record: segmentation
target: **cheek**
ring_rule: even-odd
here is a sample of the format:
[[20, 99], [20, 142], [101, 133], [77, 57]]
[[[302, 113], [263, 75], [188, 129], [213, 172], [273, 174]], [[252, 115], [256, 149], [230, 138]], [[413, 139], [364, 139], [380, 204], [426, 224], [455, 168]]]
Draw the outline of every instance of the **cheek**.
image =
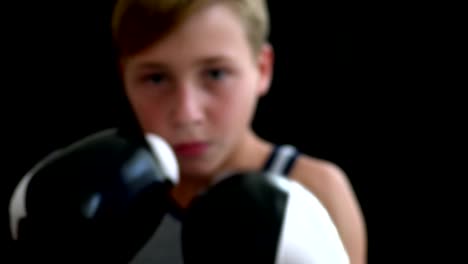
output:
[[127, 91], [127, 96], [137, 117], [138, 121], [142, 127], [144, 131], [150, 131], [161, 135], [164, 131], [162, 125], [162, 119], [163, 115], [161, 114], [163, 109], [161, 103], [156, 102], [149, 100], [149, 98], [140, 96]]
[[247, 126], [249, 125], [249, 121], [251, 117], [254, 104], [254, 97], [252, 94], [238, 90], [235, 92], [229, 93], [225, 95], [222, 99], [217, 102], [216, 106], [212, 110], [212, 116], [216, 123], [218, 127], [222, 129], [221, 133], [229, 134], [235, 131], [243, 130]]
[[161, 110], [163, 110], [161, 103], [141, 92], [145, 89], [136, 81], [136, 77], [127, 71], [122, 74], [124, 74], [124, 80], [125, 91], [130, 104], [134, 111], [139, 123], [144, 131], [150, 131], [158, 134], [162, 136], [164, 130], [161, 124], [162, 117]]

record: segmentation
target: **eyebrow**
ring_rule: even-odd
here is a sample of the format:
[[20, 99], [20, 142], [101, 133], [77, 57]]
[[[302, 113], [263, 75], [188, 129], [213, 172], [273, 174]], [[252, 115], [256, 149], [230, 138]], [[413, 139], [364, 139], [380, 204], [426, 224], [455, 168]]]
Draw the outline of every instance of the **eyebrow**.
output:
[[223, 62], [227, 61], [228, 62], [233, 60], [229, 57], [221, 55], [216, 55], [218, 56], [214, 56], [206, 57], [202, 58], [196, 61], [196, 64], [212, 64], [220, 62]]
[[[228, 62], [232, 61], [232, 59], [226, 56], [219, 55], [217, 56], [203, 57], [195, 61], [195, 65], [200, 65], [213, 64], [221, 62]], [[139, 64], [138, 64], [137, 68], [140, 70], [154, 70], [156, 69], [161, 70], [166, 70], [170, 68], [167, 63], [149, 61], [145, 61]]]
[[147, 70], [162, 69], [166, 69], [168, 68], [166, 64], [162, 63], [147, 61], [146, 61], [137, 65], [137, 69], [142, 70]]

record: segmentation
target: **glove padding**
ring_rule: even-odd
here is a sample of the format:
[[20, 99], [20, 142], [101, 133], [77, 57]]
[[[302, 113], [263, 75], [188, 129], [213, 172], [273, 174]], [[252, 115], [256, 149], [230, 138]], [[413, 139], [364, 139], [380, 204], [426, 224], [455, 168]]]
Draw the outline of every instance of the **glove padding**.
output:
[[121, 135], [118, 130], [106, 130], [85, 138], [64, 149], [53, 153], [37, 164], [20, 182], [13, 195], [10, 205], [10, 220], [12, 235], [20, 247], [20, 252], [32, 260], [67, 263], [71, 261], [86, 263], [106, 261], [112, 263], [127, 263], [149, 238], [157, 227], [168, 206], [169, 191], [178, 179], [178, 169], [175, 157], [168, 145], [161, 139], [153, 135], [146, 137], [147, 145]]
[[221, 180], [194, 199], [188, 210], [184, 222], [182, 233], [184, 259], [186, 264], [199, 263], [250, 263], [295, 264], [311, 263], [322, 264], [348, 264], [349, 260], [336, 228], [324, 207], [314, 195], [297, 182], [288, 179], [283, 176], [267, 173], [248, 172], [235, 174]]

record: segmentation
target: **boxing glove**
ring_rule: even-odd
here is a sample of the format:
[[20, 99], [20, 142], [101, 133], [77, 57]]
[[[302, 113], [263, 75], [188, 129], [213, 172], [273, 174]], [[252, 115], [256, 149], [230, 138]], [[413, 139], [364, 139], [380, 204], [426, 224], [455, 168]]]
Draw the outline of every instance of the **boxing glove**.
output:
[[194, 199], [187, 210], [182, 229], [182, 245], [185, 264], [199, 263], [257, 263], [280, 264], [349, 264], [349, 259], [335, 226], [326, 210], [316, 197], [300, 184], [281, 175], [258, 172], [235, 173], [221, 179]]
[[9, 211], [12, 236], [16, 242], [21, 255], [29, 260], [57, 263], [127, 263], [151, 236], [168, 207], [169, 191], [178, 180], [178, 170], [175, 155], [164, 140], [154, 135], [146, 135], [143, 140], [137, 140], [120, 133], [118, 129], [111, 129], [96, 133], [47, 156], [26, 174], [19, 183], [12, 196]]

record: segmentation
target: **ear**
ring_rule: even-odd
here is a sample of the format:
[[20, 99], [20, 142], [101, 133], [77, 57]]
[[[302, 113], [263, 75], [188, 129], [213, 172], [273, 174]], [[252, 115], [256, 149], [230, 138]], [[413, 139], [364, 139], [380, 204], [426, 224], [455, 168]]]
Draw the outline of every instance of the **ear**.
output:
[[269, 43], [265, 43], [261, 48], [257, 57], [257, 63], [259, 71], [258, 95], [261, 96], [265, 95], [269, 90], [272, 80], [274, 64], [274, 51], [272, 45]]
[[119, 59], [117, 62], [117, 69], [119, 76], [123, 77], [125, 66], [126, 61], [123, 59]]
[[117, 73], [119, 80], [124, 87], [125, 89], [125, 77], [126, 69], [128, 64], [128, 60], [126, 59], [120, 58], [117, 62], [117, 63], [116, 67]]

